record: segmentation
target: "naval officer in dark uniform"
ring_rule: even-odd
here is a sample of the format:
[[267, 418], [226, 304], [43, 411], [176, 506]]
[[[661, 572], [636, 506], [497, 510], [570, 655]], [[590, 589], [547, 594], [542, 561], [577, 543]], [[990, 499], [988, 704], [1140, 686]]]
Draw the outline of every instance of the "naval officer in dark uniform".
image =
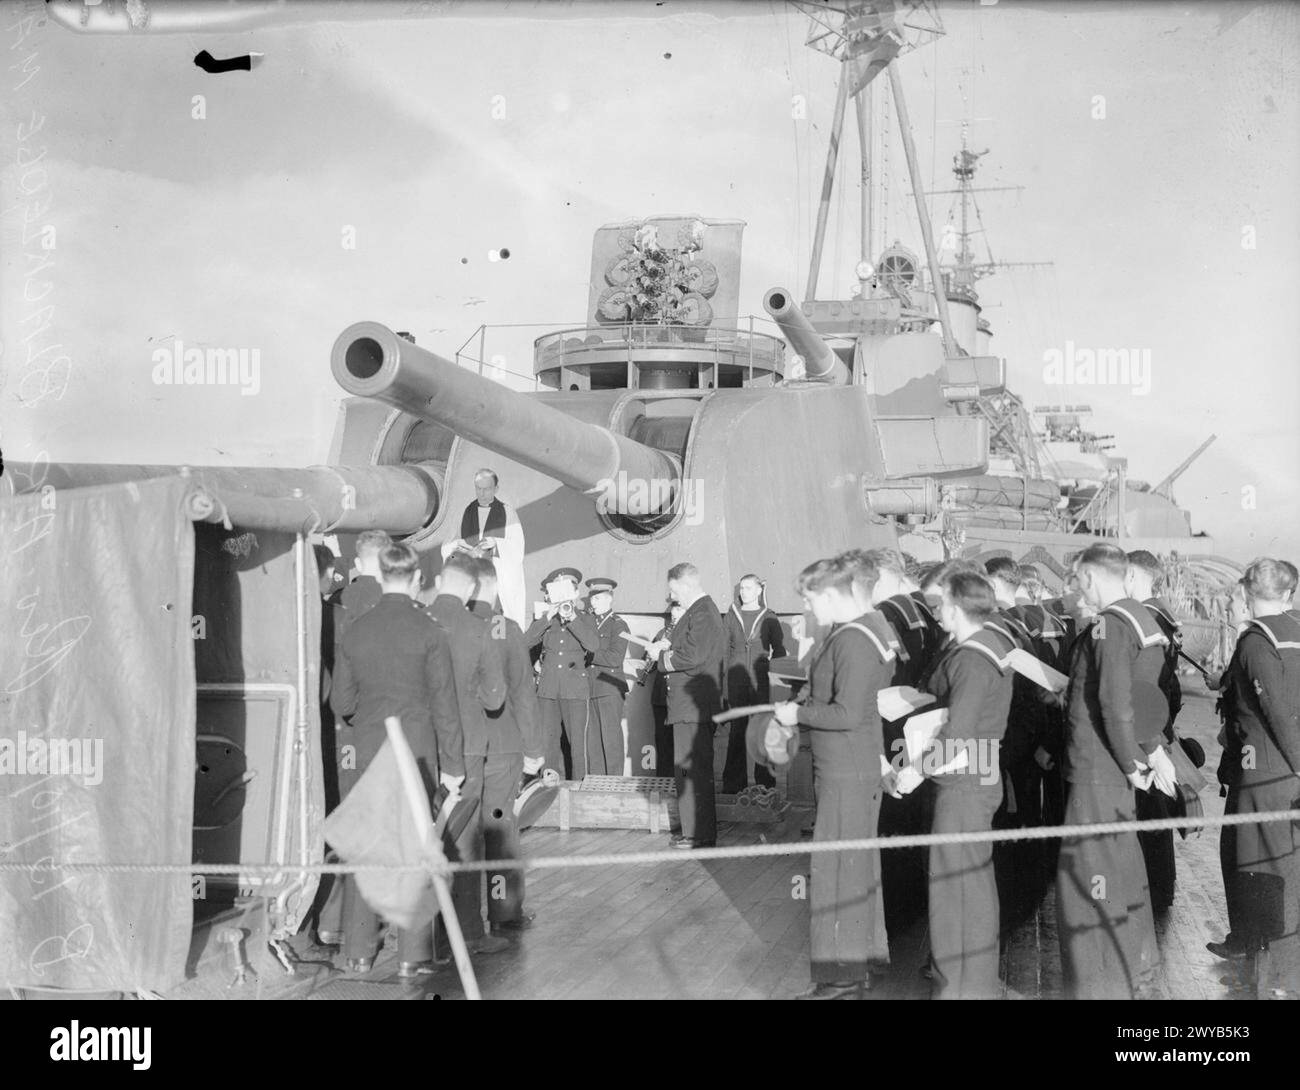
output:
[[[579, 609], [577, 591], [582, 581], [582, 574], [575, 568], [561, 568], [550, 573], [543, 582], [548, 604], [547, 611], [533, 621], [524, 634], [531, 653], [540, 653], [537, 691], [542, 715], [542, 734], [547, 766], [565, 772], [565, 779], [582, 780], [587, 773], [586, 750], [590, 713], [590, 683], [586, 658], [600, 649], [594, 618]], [[569, 759], [566, 763], [563, 751], [567, 743]]]
[[599, 643], [598, 649], [591, 654], [588, 669], [590, 684], [591, 703], [586, 742], [587, 769], [590, 774], [620, 776], [624, 774], [623, 712], [627, 686], [624, 663], [627, 658], [629, 626], [613, 609], [613, 593], [618, 584], [612, 579], [602, 577], [586, 580], [589, 608]]
[[726, 638], [720, 613], [710, 596], [702, 588], [698, 569], [690, 563], [679, 563], [669, 570], [667, 578], [668, 597], [685, 609], [670, 637], [655, 642], [648, 648], [668, 682], [666, 721], [672, 728], [674, 748], [674, 771], [682, 832], [673, 836], [672, 846], [685, 850], [716, 845], [716, 830], [712, 716], [721, 710]]
[[351, 623], [364, 614], [378, 602], [381, 596], [379, 558], [381, 553], [393, 543], [390, 536], [383, 530], [368, 530], [358, 535], [355, 544], [355, 577], [342, 591], [339, 600], [341, 609], [336, 626], [336, 644], [341, 641]]
[[[489, 559], [481, 558], [475, 562], [477, 583], [469, 609], [487, 623], [489, 634], [503, 661], [507, 699], [499, 710], [486, 712], [488, 739], [484, 773], [483, 811], [484, 859], [517, 859], [521, 851], [514, 805], [524, 776], [541, 772], [544, 761], [540, 730], [540, 714], [531, 659], [521, 628], [500, 611], [496, 569]], [[487, 915], [492, 933], [506, 933], [529, 928], [534, 917], [524, 912], [524, 870], [486, 871], [488, 895]]]
[[[1225, 815], [1300, 809], [1300, 615], [1292, 608], [1296, 571], [1285, 561], [1263, 558], [1251, 563], [1241, 581], [1248, 615], [1223, 681], [1224, 749], [1218, 777], [1228, 788]], [[1230, 931], [1224, 942], [1208, 944], [1212, 952], [1224, 957], [1257, 956], [1256, 971], [1260, 998], [1300, 998], [1300, 850], [1295, 825], [1283, 821], [1223, 827], [1220, 846]]]
[[[819, 560], [801, 571], [797, 587], [818, 624], [832, 626], [811, 653], [808, 688], [800, 703], [777, 703], [774, 719], [785, 728], [804, 727], [809, 729], [817, 805], [814, 840], [862, 839], [876, 836], [882, 786], [883, 743], [877, 701], [879, 689], [888, 686], [895, 656], [886, 641], [892, 637], [886, 621], [874, 612], [860, 612], [864, 603], [854, 595], [854, 577], [865, 586], [867, 601], [876, 570], [840, 558]], [[813, 853], [809, 893], [811, 986], [799, 999], [836, 999], [859, 995], [870, 986], [870, 966], [888, 964], [889, 954], [883, 921], [879, 851]]]
[[[1128, 564], [1125, 552], [1112, 544], [1097, 543], [1084, 550], [1077, 560], [1077, 581], [1087, 605], [1097, 613], [1073, 658], [1066, 702], [1064, 777], [1067, 785], [1066, 824], [1084, 824], [1135, 820], [1135, 791], [1148, 789], [1155, 778], [1172, 790], [1169, 768], [1154, 755], [1159, 748], [1159, 727], [1139, 720], [1133, 686], [1144, 681], [1154, 686], [1163, 662], [1164, 637], [1146, 609], [1123, 593]], [[1067, 994], [1075, 998], [1134, 998], [1145, 990], [1156, 967], [1158, 956], [1144, 863], [1135, 832], [1062, 839], [1056, 876], [1057, 922]]]
[[[485, 784], [490, 737], [495, 733], [486, 715], [500, 709], [506, 700], [506, 686], [502, 657], [486, 622], [466, 609], [477, 582], [476, 560], [462, 552], [449, 556], [435, 582], [435, 597], [426, 612], [446, 633], [450, 646], [464, 739], [466, 778], [461, 794], [466, 800], [478, 800], [479, 806], [447, 853], [451, 861], [472, 861], [481, 858], [483, 846], [483, 816], [491, 804]], [[482, 876], [480, 872], [460, 872], [453, 876], [452, 895], [462, 933], [471, 953], [495, 953], [510, 945], [504, 939], [485, 933], [481, 895]], [[428, 969], [429, 936], [422, 934], [399, 952], [399, 972], [416, 973]], [[442, 931], [440, 918], [436, 932]]]
[[[436, 782], [457, 793], [465, 781], [465, 745], [456, 690], [450, 644], [442, 629], [427, 616], [415, 600], [420, 581], [418, 554], [407, 545], [389, 545], [379, 556], [381, 598], [373, 607], [350, 625], [337, 651], [330, 701], [336, 716], [349, 722], [339, 733], [355, 750], [358, 775], [363, 772], [386, 740], [385, 717], [396, 716], [429, 787]], [[378, 919], [359, 896], [354, 875], [347, 875], [343, 883], [343, 952], [352, 971], [368, 971], [378, 948]]]

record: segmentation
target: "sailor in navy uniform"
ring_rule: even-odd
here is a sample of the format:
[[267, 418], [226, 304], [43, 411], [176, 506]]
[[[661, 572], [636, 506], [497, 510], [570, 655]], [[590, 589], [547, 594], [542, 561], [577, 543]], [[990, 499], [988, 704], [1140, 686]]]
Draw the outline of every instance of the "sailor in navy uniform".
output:
[[[1242, 579], [1249, 619], [1244, 623], [1224, 680], [1225, 746], [1218, 776], [1228, 789], [1225, 815], [1300, 809], [1300, 614], [1290, 607], [1296, 584], [1295, 569], [1268, 558], [1252, 562]], [[1231, 931], [1223, 943], [1209, 943], [1211, 951], [1226, 958], [1258, 953], [1257, 976], [1261, 997], [1300, 997], [1300, 843], [1293, 823], [1271, 822], [1223, 827], [1220, 848]]]
[[[729, 705], [733, 708], [770, 703], [769, 661], [785, 655], [783, 630], [779, 618], [765, 603], [765, 585], [756, 575], [746, 574], [736, 584], [734, 601], [723, 622], [727, 640], [726, 686]], [[747, 765], [745, 741], [749, 717], [731, 720], [722, 779], [722, 789], [725, 794], [738, 794], [747, 787]], [[775, 778], [764, 765], [756, 763], [754, 767], [755, 784], [770, 788], [775, 786]]]
[[[1150, 613], [1166, 639], [1164, 659], [1158, 683], [1168, 705], [1168, 715], [1162, 731], [1166, 744], [1174, 744], [1173, 722], [1181, 707], [1181, 687], [1178, 677], [1178, 653], [1181, 642], [1179, 625], [1168, 606], [1153, 594], [1158, 581], [1163, 579], [1163, 570], [1157, 558], [1146, 549], [1128, 552], [1129, 567], [1125, 588], [1130, 597], [1142, 603]], [[1167, 910], [1173, 903], [1176, 879], [1173, 830], [1155, 830], [1138, 833], [1146, 866], [1153, 910], [1158, 913]], [[1157, 790], [1137, 793], [1137, 815], [1140, 820], [1168, 819], [1174, 812], [1174, 802]]]
[[[881, 548], [869, 550], [849, 550], [839, 558], [855, 567], [855, 593], [867, 595], [861, 603], [864, 611], [869, 608], [888, 624], [893, 671], [890, 686], [917, 686], [923, 670], [939, 646], [940, 631], [915, 582], [909, 576], [901, 555], [897, 550]], [[923, 909], [928, 881], [926, 848], [917, 847], [886, 850], [881, 857], [883, 890], [891, 914], [915, 915]], [[929, 830], [933, 789], [928, 787], [901, 796], [885, 793], [881, 800], [878, 827], [880, 836], [921, 835]], [[882, 719], [882, 737], [886, 760], [897, 765], [904, 748], [904, 729], [908, 716], [896, 720]]]
[[[879, 689], [887, 687], [893, 670], [892, 632], [878, 612], [856, 614], [859, 604], [853, 593], [855, 566], [840, 557], [815, 562], [800, 573], [798, 587], [818, 624], [832, 626], [811, 653], [809, 683], [800, 703], [777, 703], [774, 716], [784, 728], [807, 727], [811, 746], [817, 806], [814, 841], [875, 837], [882, 792], [883, 743], [877, 701]], [[889, 953], [883, 922], [879, 851], [813, 853], [809, 894], [811, 986], [799, 999], [834, 999], [858, 996], [870, 987], [871, 965], [887, 965]]]
[[[1006, 657], [1011, 648], [1007, 639], [987, 623], [994, 615], [996, 603], [990, 582], [977, 573], [958, 571], [944, 579], [940, 620], [955, 642], [926, 684], [949, 718], [937, 735], [934, 749], [924, 757], [923, 772], [933, 776], [937, 789], [931, 833], [942, 834], [988, 831], [1003, 799], [999, 749], [1006, 730], [1013, 689], [1012, 675]], [[934, 998], [992, 998], [999, 994], [998, 972], [1000, 917], [998, 888], [994, 870], [992, 842], [939, 844], [930, 847], [929, 917], [933, 992]], [[910, 767], [900, 776], [899, 789], [904, 790], [917, 773]], [[953, 767], [965, 753], [964, 765]]]
[[[1003, 801], [992, 826], [998, 830], [1042, 825], [1042, 768], [1037, 754], [1046, 736], [1045, 722], [1047, 711], [1039, 698], [1039, 686], [1019, 673], [1012, 671], [1012, 697], [1005, 734], [1002, 740]], [[1029, 917], [1044, 897], [1051, 880], [1044, 867], [1045, 842], [1036, 840], [995, 843], [994, 854], [998, 872], [1004, 925], [1012, 928]], [[1009, 652], [1018, 648], [1040, 659], [1044, 657], [1037, 642], [999, 595], [998, 604], [1003, 607], [987, 620], [985, 627], [998, 634]]]
[[[1171, 795], [1174, 789], [1172, 766], [1161, 748], [1163, 721], [1146, 721], [1137, 711], [1152, 704], [1141, 699], [1138, 687], [1149, 686], [1163, 707], [1156, 683], [1164, 660], [1165, 638], [1147, 609], [1123, 593], [1128, 557], [1114, 545], [1097, 543], [1084, 550], [1078, 560], [1078, 580], [1085, 599], [1097, 614], [1073, 659], [1067, 698], [1064, 769], [1067, 786], [1066, 824], [1084, 824], [1135, 820], [1135, 791], [1156, 787]], [[1058, 930], [1067, 995], [1076, 998], [1134, 998], [1145, 991], [1159, 961], [1143, 856], [1134, 832], [1064, 838], [1060, 849], [1056, 885]]]
[[590, 683], [590, 713], [586, 735], [586, 761], [589, 774], [620, 776], [624, 775], [624, 755], [623, 712], [627, 686], [624, 663], [628, 656], [628, 624], [613, 611], [613, 592], [618, 585], [614, 580], [602, 577], [586, 580], [589, 607], [599, 646], [589, 657], [588, 672]]
[[[599, 650], [599, 640], [593, 617], [578, 608], [577, 590], [582, 581], [582, 574], [575, 568], [561, 568], [550, 573], [543, 582], [549, 608], [532, 622], [524, 635], [531, 652], [539, 655], [538, 695], [542, 717], [542, 734], [547, 766], [565, 772], [566, 779], [581, 780], [587, 775], [586, 741], [590, 715], [590, 681], [586, 658]], [[562, 601], [552, 601], [552, 584], [569, 583]], [[567, 747], [569, 759], [566, 763], [563, 751]]]

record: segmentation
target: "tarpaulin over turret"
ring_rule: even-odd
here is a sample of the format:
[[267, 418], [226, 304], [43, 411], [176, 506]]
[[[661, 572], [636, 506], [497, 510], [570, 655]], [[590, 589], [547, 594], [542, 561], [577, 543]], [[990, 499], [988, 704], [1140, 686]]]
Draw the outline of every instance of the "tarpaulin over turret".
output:
[[189, 861], [194, 790], [196, 692], [190, 606], [195, 552], [193, 526], [186, 506], [192, 484], [176, 477], [65, 491], [49, 489], [0, 502], [0, 833], [0, 861], [44, 864], [33, 872], [0, 872], [0, 982], [11, 987], [104, 990], [164, 989], [183, 977], [191, 930], [191, 881], [187, 874], [62, 872], [57, 863], [171, 863]]

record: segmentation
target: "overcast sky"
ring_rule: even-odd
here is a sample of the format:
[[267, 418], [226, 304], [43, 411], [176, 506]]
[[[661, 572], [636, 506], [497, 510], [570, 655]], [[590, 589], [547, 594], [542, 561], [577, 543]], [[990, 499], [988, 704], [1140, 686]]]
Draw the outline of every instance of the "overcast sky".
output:
[[[597, 4], [565, 6], [370, 4], [360, 18], [226, 34], [101, 37], [22, 26], [7, 4], [0, 18], [8, 58], [3, 110], [3, 447], [6, 458], [293, 465], [325, 461], [340, 394], [328, 372], [328, 349], [343, 326], [366, 317], [414, 331], [420, 343], [449, 356], [484, 323], [584, 323], [592, 232], [603, 223], [670, 211], [746, 220], [740, 311], [760, 313], [762, 292], [779, 283], [802, 295], [837, 68], [804, 44], [808, 18], [780, 4]], [[980, 184], [1026, 188], [980, 197], [987, 242], [999, 260], [1054, 262], [984, 280], [980, 291], [1013, 387], [1028, 403], [1087, 402], [1139, 478], [1156, 482], [1213, 431], [1220, 439], [1179, 482], [1175, 495], [1229, 555], [1300, 554], [1300, 200], [1300, 11], [1288, 4], [1016, 4], [942, 4], [946, 37], [901, 61], [925, 184], [947, 189], [963, 116], [982, 159]], [[261, 390], [155, 385], [153, 352], [173, 337], [190, 346], [259, 349]], [[1119, 386], [1044, 386], [1044, 353], [1075, 348], [1150, 350], [1150, 394]], [[845, 295], [857, 255], [856, 137], [849, 125], [819, 296]], [[921, 250], [897, 143], [890, 148], [888, 236]], [[534, 328], [489, 334], [488, 354], [529, 375]], [[207, 76], [192, 63], [201, 48], [219, 57], [259, 49], [266, 58], [254, 71]], [[933, 218], [941, 230], [950, 198], [934, 197]], [[808, 119], [791, 118], [792, 96], [806, 96]], [[1256, 489], [1257, 507], [1243, 510], [1244, 487]], [[383, 18], [410, 9], [426, 18]]]

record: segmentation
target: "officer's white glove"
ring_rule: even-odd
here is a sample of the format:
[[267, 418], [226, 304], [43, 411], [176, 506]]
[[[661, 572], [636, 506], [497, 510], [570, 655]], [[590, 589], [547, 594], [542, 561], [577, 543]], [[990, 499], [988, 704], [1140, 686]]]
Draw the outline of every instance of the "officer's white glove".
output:
[[899, 797], [910, 793], [921, 785], [924, 778], [914, 766], [908, 765], [897, 773], [894, 785]]
[[535, 774], [541, 770], [544, 764], [544, 757], [540, 756], [534, 757], [525, 756], [523, 762], [523, 769], [525, 774], [530, 775]]
[[465, 775], [453, 776], [443, 772], [440, 776], [440, 783], [453, 795], [459, 796], [461, 788], [465, 781]]
[[1127, 775], [1131, 784], [1138, 790], [1144, 790], [1148, 789], [1152, 781], [1152, 771], [1145, 765], [1139, 764], [1135, 770]]
[[1177, 790], [1176, 786], [1177, 780], [1175, 770], [1171, 760], [1163, 746], [1158, 748], [1149, 756], [1154, 785], [1163, 793], [1170, 797], [1174, 797]]
[[776, 704], [773, 711], [773, 715], [780, 724], [787, 727], [797, 726], [798, 705], [793, 702], [782, 702]]

